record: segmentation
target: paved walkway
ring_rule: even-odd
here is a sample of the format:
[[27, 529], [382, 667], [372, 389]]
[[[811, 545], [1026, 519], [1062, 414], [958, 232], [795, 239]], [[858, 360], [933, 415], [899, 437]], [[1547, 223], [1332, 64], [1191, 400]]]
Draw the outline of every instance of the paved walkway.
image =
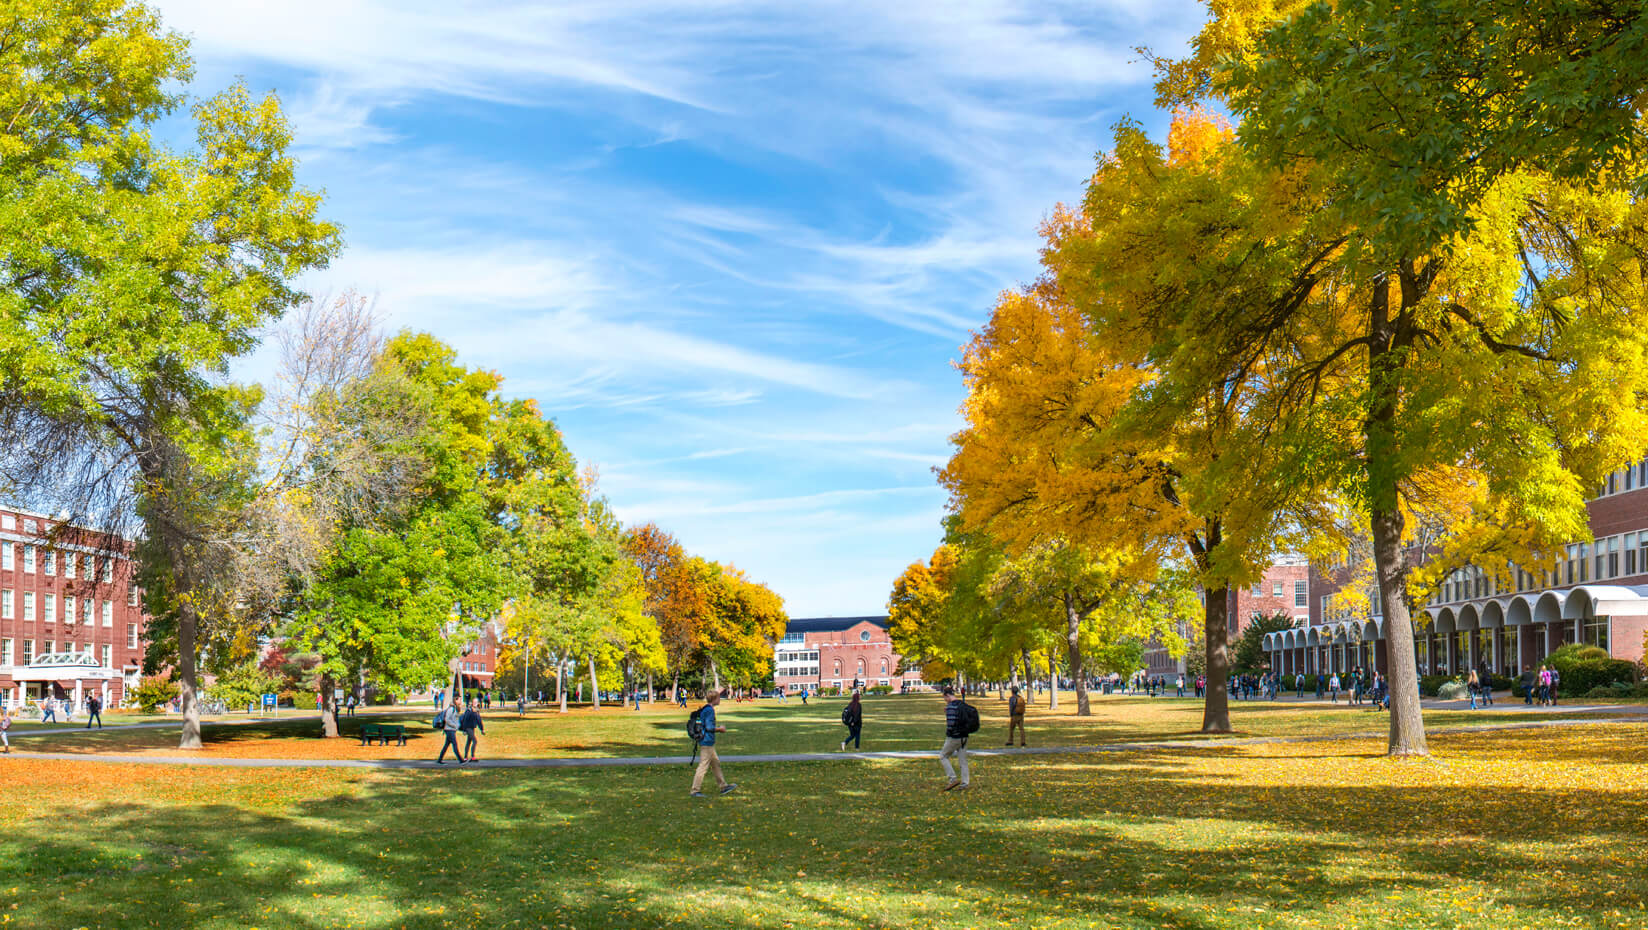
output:
[[[508, 769], [608, 768], [689, 764], [690, 755], [629, 757], [489, 759], [470, 764], [440, 764], [431, 760], [391, 759], [387, 760], [216, 758], [205, 756], [147, 756], [124, 754], [63, 753], [14, 752], [10, 755], [25, 759], [136, 764], [255, 768], [427, 769], [455, 770]], [[1164, 749], [1204, 751], [1229, 746], [1314, 743], [1382, 738], [1387, 734], [1382, 732], [1286, 737], [1218, 737], [1132, 742], [1084, 746], [968, 749], [969, 756], [990, 757], [1122, 753]], [[938, 752], [930, 751], [839, 752], [737, 755], [721, 755], [721, 761], [728, 763], [754, 763], [892, 759], [897, 760], [934, 759]], [[1504, 731], [1616, 724], [1639, 725], [1645, 721], [1613, 719], [1553, 719], [1428, 729], [1430, 735]], [[1620, 709], [1612, 706], [1568, 707], [1569, 712], [1610, 711]]]

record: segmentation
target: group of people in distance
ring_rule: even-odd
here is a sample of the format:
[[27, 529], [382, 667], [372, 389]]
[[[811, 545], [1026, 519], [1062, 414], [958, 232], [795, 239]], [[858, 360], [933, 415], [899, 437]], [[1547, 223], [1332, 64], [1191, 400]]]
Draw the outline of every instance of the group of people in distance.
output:
[[[970, 768], [967, 755], [967, 742], [977, 727], [977, 714], [974, 710], [969, 721], [964, 694], [947, 685], [942, 691], [945, 702], [945, 737], [940, 749], [939, 762], [946, 779], [943, 791], [967, 790], [970, 786]], [[716, 709], [722, 698], [721, 693], [712, 691], [706, 698], [703, 706], [694, 712], [698, 735], [695, 739], [696, 764], [689, 794], [694, 798], [707, 798], [702, 789], [706, 775], [713, 775], [723, 795], [735, 790], [738, 786], [725, 780], [716, 747], [716, 735], [727, 730], [716, 722]], [[841, 714], [841, 721], [848, 731], [838, 749], [844, 752], [850, 742], [855, 750], [860, 750], [864, 718], [861, 691], [855, 690]], [[1011, 747], [1016, 732], [1020, 747], [1027, 747], [1024, 721], [1029, 702], [1014, 684], [1008, 698], [1008, 732], [1006, 746]]]

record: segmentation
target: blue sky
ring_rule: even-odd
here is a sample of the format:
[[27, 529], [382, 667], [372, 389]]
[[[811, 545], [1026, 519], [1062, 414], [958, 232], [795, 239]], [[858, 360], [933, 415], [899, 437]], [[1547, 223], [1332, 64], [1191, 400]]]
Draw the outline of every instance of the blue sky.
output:
[[1157, 130], [1166, 120], [1150, 110], [1149, 69], [1134, 47], [1176, 54], [1204, 17], [1192, 0], [1028, 4], [1000, 3], [418, 3], [391, 0], [159, 0], [166, 24], [192, 37], [201, 95], [243, 76], [254, 90], [278, 92], [294, 126], [305, 184], [326, 190], [328, 216], [344, 226], [348, 251], [307, 285], [319, 295], [353, 288], [372, 295], [390, 327], [424, 329], [457, 346], [466, 363], [499, 370], [509, 394], [538, 398], [626, 522], [656, 521], [697, 554], [739, 566], [783, 595], [792, 616], [882, 613], [893, 577], [938, 544], [945, 499], [930, 470], [945, 460], [964, 391], [952, 362], [999, 292], [1035, 276], [1038, 222], [1055, 202], [1075, 200], [1113, 123], [1128, 114]]

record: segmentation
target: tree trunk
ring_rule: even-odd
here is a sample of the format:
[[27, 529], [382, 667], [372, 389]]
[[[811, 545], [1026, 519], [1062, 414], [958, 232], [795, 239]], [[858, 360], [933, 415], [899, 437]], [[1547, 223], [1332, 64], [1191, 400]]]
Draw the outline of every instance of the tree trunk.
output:
[[1025, 699], [1028, 705], [1031, 695], [1034, 676], [1034, 672], [1030, 654], [1027, 649], [1021, 649], [1022, 667], [1024, 675], [1025, 695]]
[[672, 683], [670, 693], [672, 703], [679, 701], [680, 674], [678, 670], [672, 674]]
[[710, 669], [715, 692], [719, 692], [721, 688], [717, 665], [713, 659], [710, 661]]
[[1216, 589], [1207, 591], [1204, 610], [1205, 670], [1206, 685], [1202, 733], [1233, 733], [1230, 716], [1228, 697], [1229, 662], [1228, 634], [1229, 586], [1222, 586]]
[[650, 705], [655, 703], [654, 677], [652, 673], [648, 673], [647, 678], [647, 686], [648, 694], [647, 703]]
[[[1369, 516], [1374, 542], [1374, 558], [1384, 616], [1388, 666], [1386, 680], [1390, 698], [1388, 754], [1395, 756], [1426, 756], [1428, 749], [1419, 696], [1412, 627], [1406, 595], [1409, 566], [1402, 548], [1404, 520], [1400, 505], [1397, 468], [1401, 453], [1395, 427], [1399, 389], [1394, 376], [1412, 340], [1390, 318], [1389, 279], [1377, 281], [1370, 308], [1369, 346], [1370, 398], [1365, 430], [1368, 479]], [[1405, 309], [1423, 297], [1408, 265], [1403, 266], [1401, 299]]]
[[596, 664], [592, 653], [587, 659], [592, 690], [592, 701], [593, 709], [600, 710], [600, 699], [596, 669]]
[[1091, 713], [1079, 640], [1081, 613], [1073, 597], [1066, 591], [1064, 598], [1067, 625], [1066, 634], [1069, 668], [1074, 684], [1077, 703], [1076, 716], [1090, 716]]
[[564, 655], [559, 658], [556, 674], [557, 695], [559, 703], [559, 712], [565, 714], [568, 710], [567, 691], [564, 680], [567, 660]]
[[198, 693], [198, 676], [196, 662], [196, 618], [191, 608], [184, 606], [178, 613], [178, 634], [180, 693], [179, 697], [182, 722], [179, 749], [202, 750], [200, 707]]
[[1050, 710], [1056, 710], [1058, 706], [1058, 680], [1056, 666], [1056, 650], [1050, 649], [1048, 659], [1049, 674]]
[[318, 694], [317, 699], [317, 706], [321, 715], [323, 738], [335, 738], [339, 736], [336, 716], [335, 685], [329, 674], [323, 673], [317, 679]]

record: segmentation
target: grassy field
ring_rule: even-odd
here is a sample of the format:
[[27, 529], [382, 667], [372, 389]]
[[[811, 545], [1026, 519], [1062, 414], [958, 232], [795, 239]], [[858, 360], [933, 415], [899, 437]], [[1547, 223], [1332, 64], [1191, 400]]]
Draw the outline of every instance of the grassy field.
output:
[[[660, 702], [637, 711], [609, 706], [597, 712], [584, 706], [562, 716], [553, 709], [532, 709], [524, 719], [504, 708], [488, 711], [479, 753], [485, 758], [574, 757], [671, 755], [691, 753], [684, 729], [686, 711]], [[442, 738], [430, 728], [431, 709], [401, 709], [342, 719], [342, 733], [353, 736], [362, 721], [400, 721], [408, 727], [408, 745], [361, 747], [356, 739], [320, 740], [316, 721], [288, 719], [231, 726], [207, 726], [207, 752], [228, 757], [319, 758], [431, 758], [438, 752]], [[1188, 698], [1094, 697], [1092, 717], [1075, 717], [1073, 696], [1066, 696], [1057, 711], [1034, 705], [1027, 721], [1032, 746], [1076, 746], [1155, 739], [1200, 739], [1201, 702]], [[723, 754], [818, 752], [834, 750], [845, 733], [839, 723], [843, 699], [811, 701], [722, 703], [719, 721], [730, 728], [720, 741]], [[1321, 702], [1233, 702], [1233, 724], [1247, 737], [1382, 733], [1387, 717], [1367, 708]], [[866, 698], [864, 750], [928, 750], [942, 742], [943, 712], [940, 697], [930, 694]], [[176, 753], [175, 728], [96, 730], [18, 739], [18, 748], [62, 752]], [[1432, 728], [1527, 720], [1529, 715], [1497, 710], [1430, 710], [1426, 721]], [[990, 696], [978, 701], [984, 725], [973, 745], [983, 749], [1005, 741], [1005, 704]]]
[[0, 812], [0, 920], [14, 926], [263, 928], [616, 927], [1270, 928], [1641, 927], [1648, 923], [1648, 753], [1644, 724], [1614, 724], [1435, 737], [1436, 762], [1392, 762], [1376, 740], [1230, 746], [1212, 752], [1170, 746], [1135, 752], [978, 760], [971, 793], [946, 793], [932, 760], [729, 765], [740, 791], [700, 802], [688, 799], [685, 765], [599, 770], [234, 770], [9, 758], [0, 761], [8, 793]]

